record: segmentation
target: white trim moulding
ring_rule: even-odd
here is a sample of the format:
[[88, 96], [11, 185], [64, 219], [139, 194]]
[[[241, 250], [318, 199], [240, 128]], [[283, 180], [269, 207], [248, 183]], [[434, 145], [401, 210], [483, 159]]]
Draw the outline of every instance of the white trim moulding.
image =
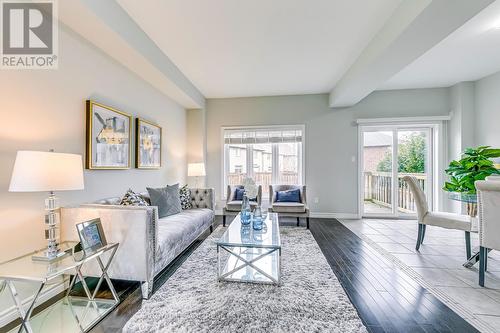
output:
[[358, 125], [371, 124], [377, 124], [382, 123], [386, 124], [391, 123], [399, 123], [422, 122], [436, 122], [447, 121], [451, 120], [452, 116], [451, 114], [443, 116], [433, 116], [411, 117], [406, 117], [384, 118], [365, 118], [357, 119], [356, 122]]

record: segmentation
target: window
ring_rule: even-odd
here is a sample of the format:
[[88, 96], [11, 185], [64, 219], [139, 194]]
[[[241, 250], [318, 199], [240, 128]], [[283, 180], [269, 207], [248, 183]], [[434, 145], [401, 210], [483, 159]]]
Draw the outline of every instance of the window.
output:
[[263, 196], [268, 197], [270, 184], [303, 184], [303, 140], [304, 130], [303, 126], [275, 126], [267, 128], [223, 128], [224, 150], [223, 186], [241, 184], [245, 177], [252, 177], [258, 185], [262, 185]]

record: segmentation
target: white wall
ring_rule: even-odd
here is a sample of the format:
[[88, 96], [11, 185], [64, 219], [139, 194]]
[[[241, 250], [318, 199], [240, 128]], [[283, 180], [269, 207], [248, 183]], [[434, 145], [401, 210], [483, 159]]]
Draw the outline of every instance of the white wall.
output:
[[490, 145], [496, 148], [500, 147], [500, 73], [499, 72], [475, 82], [475, 90], [476, 94], [475, 101], [476, 118], [475, 127], [475, 140], [477, 145]]
[[[187, 111], [187, 163], [198, 163], [202, 162], [205, 163], [206, 159], [206, 123], [205, 125], [206, 117], [206, 109], [191, 109]], [[187, 183], [191, 187], [205, 187], [205, 177], [188, 177]]]
[[95, 170], [85, 172], [85, 190], [59, 193], [63, 205], [85, 202], [109, 196], [121, 195], [130, 187], [135, 190], [144, 190], [146, 185], [159, 186], [167, 183], [184, 182], [186, 178], [186, 114], [184, 109], [75, 34], [60, 27], [59, 70], [13, 70], [0, 72], [0, 111], [2, 122], [0, 136], [0, 262], [44, 246], [42, 216], [45, 193], [9, 193], [8, 189], [12, 167], [18, 150], [48, 150], [53, 147], [54, 151], [84, 154], [85, 144], [85, 100], [90, 98], [109, 105], [135, 116], [139, 116], [163, 126], [163, 167], [159, 170], [142, 170], [134, 169], [118, 171]]
[[[454, 160], [459, 159], [464, 149], [475, 146], [475, 110], [474, 106], [475, 96], [475, 86], [474, 82], [461, 82], [449, 88], [450, 96], [450, 113], [452, 116], [448, 128], [448, 151], [447, 162]], [[459, 202], [446, 198], [443, 203], [446, 211], [458, 213], [465, 213], [465, 206]]]
[[[328, 107], [328, 94], [292, 96], [216, 99], [207, 99], [207, 185], [216, 189], [217, 197], [221, 199], [221, 172], [222, 168], [221, 127], [228, 126], [306, 124], [306, 142], [305, 155], [306, 183], [308, 187], [308, 203], [313, 213], [336, 214], [341, 216], [357, 214], [357, 160], [353, 161], [352, 157], [357, 158], [357, 127], [354, 122], [359, 118], [449, 115], [449, 98], [448, 89], [431, 89], [384, 91], [375, 92], [353, 107], [342, 109], [332, 109]], [[319, 199], [319, 203], [314, 203], [315, 196]], [[217, 208], [222, 209], [220, 200]]]

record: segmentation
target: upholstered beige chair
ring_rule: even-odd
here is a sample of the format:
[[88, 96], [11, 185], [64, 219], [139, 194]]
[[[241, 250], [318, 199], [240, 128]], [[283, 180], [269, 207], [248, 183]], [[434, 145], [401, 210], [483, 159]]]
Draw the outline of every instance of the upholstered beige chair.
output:
[[[242, 189], [245, 187], [241, 185], [233, 185], [235, 186], [227, 185], [226, 201], [226, 205], [223, 209], [223, 226], [227, 225], [226, 224], [226, 215], [237, 215], [241, 210], [242, 200], [236, 200], [236, 189]], [[261, 205], [262, 201], [262, 186], [258, 184], [258, 193], [255, 201], [251, 200], [250, 204], [252, 211], [257, 205]]]
[[[269, 185], [269, 197], [270, 203], [269, 212], [277, 213], [281, 216], [288, 217], [297, 217], [297, 226], [301, 225], [300, 224], [300, 218], [305, 216], [306, 220], [307, 229], [309, 229], [309, 210], [307, 206], [306, 190], [306, 186], [292, 185]], [[281, 191], [295, 190], [300, 189], [300, 201], [302, 201], [298, 203], [292, 202], [276, 202], [276, 192]]]
[[470, 216], [450, 213], [445, 212], [429, 211], [426, 199], [425, 194], [418, 184], [416, 178], [410, 176], [406, 176], [402, 178], [407, 182], [414, 197], [417, 208], [418, 226], [418, 235], [416, 245], [417, 252], [424, 240], [425, 235], [426, 225], [430, 225], [450, 229], [462, 230], [465, 232], [466, 248], [466, 255], [468, 260], [471, 256], [471, 250], [470, 233], [472, 229], [472, 225]]
[[478, 195], [478, 208], [479, 226], [478, 226], [480, 250], [479, 257], [479, 285], [484, 287], [485, 277], [485, 272], [487, 268], [487, 260], [488, 252], [493, 249], [500, 250], [500, 182], [496, 176], [497, 179], [490, 179], [483, 181], [476, 181], [475, 184]]

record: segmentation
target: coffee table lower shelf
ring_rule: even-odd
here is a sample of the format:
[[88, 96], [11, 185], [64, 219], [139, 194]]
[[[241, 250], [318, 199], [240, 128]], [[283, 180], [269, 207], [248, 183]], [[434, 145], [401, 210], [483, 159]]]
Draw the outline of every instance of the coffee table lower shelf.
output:
[[270, 284], [281, 285], [281, 247], [276, 247], [272, 248], [266, 247], [229, 246], [225, 245], [217, 244], [218, 268], [218, 281]]

